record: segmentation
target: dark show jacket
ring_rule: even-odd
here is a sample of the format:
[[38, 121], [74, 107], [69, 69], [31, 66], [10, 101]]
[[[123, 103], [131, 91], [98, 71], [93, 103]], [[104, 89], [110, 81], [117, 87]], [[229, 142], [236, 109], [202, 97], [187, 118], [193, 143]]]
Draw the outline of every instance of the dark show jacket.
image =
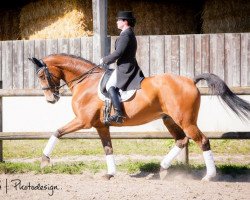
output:
[[117, 81], [118, 79], [117, 87], [123, 90], [128, 90], [139, 89], [141, 88], [140, 84], [141, 82], [144, 78], [143, 72], [142, 71], [138, 65], [136, 58], [137, 42], [135, 35], [132, 29], [133, 28], [127, 28], [127, 29], [121, 32], [115, 43], [115, 51], [109, 55], [103, 58], [103, 62], [107, 64], [111, 64], [115, 62], [117, 59]]

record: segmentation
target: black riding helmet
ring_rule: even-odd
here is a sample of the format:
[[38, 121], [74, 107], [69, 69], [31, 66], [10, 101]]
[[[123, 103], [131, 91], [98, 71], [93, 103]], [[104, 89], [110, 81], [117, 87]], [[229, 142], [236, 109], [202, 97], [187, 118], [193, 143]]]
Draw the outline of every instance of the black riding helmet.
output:
[[117, 19], [127, 20], [129, 25], [132, 27], [134, 27], [136, 22], [136, 20], [134, 16], [132, 11], [119, 11], [117, 15]]

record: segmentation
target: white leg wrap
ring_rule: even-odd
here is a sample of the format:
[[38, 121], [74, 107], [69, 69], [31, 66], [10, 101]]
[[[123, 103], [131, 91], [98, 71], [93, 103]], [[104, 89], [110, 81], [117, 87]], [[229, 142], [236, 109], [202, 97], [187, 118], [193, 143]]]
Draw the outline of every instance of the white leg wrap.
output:
[[203, 158], [204, 156], [205, 163], [207, 170], [207, 175], [205, 176], [211, 177], [215, 177], [216, 175], [216, 169], [214, 161], [213, 155], [211, 150], [207, 151], [204, 151], [203, 154]]
[[106, 158], [107, 166], [108, 170], [108, 174], [111, 175], [115, 175], [116, 171], [116, 167], [114, 157], [113, 155], [107, 155]]
[[174, 159], [181, 151], [182, 149], [177, 146], [174, 146], [170, 151], [164, 158], [161, 163], [161, 167], [163, 167], [165, 169], [169, 168], [171, 164], [171, 163]]
[[52, 135], [49, 140], [43, 152], [44, 155], [48, 157], [50, 157], [50, 155], [51, 153], [54, 148], [54, 147], [58, 140], [58, 138], [53, 135]]

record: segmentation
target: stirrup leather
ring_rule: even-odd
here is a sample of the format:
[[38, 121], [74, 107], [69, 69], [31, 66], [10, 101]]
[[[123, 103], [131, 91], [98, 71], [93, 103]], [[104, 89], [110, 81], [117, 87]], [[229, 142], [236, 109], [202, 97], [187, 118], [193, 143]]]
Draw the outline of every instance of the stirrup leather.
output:
[[105, 100], [105, 106], [103, 112], [103, 120], [104, 118], [103, 123], [107, 126], [111, 125], [110, 124], [109, 119], [111, 111], [111, 100], [107, 98]]

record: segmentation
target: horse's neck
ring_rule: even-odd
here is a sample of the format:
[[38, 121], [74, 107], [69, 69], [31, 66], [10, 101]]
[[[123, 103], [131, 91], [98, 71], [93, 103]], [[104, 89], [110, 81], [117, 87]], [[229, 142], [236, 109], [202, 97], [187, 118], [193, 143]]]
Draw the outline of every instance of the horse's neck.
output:
[[86, 63], [82, 62], [75, 61], [75, 62], [67, 62], [61, 64], [60, 68], [62, 71], [63, 75], [62, 79], [66, 82], [69, 82], [73, 80], [82, 75], [88, 71], [92, 68], [91, 64]]

